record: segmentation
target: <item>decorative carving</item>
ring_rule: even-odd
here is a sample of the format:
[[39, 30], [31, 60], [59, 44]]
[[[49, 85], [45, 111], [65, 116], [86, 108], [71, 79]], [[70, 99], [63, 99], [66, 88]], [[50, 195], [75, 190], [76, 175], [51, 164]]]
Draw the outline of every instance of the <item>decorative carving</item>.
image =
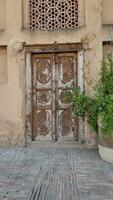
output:
[[83, 46], [83, 47], [85, 50], [89, 49], [93, 49], [97, 48], [98, 42], [98, 40], [96, 34], [92, 33], [89, 33], [87, 34], [83, 37], [81, 38], [81, 42]]
[[[46, 140], [47, 139], [53, 140], [60, 139], [58, 140], [63, 139], [69, 140], [68, 139], [72, 140], [77, 139], [77, 122], [73, 115], [71, 110], [70, 108], [70, 104], [65, 102], [64, 97], [64, 93], [66, 89], [66, 85], [72, 82], [74, 80], [76, 85], [76, 69], [77, 67], [76, 62], [77, 56], [76, 58], [76, 53], [60, 53], [55, 55], [49, 54], [37, 54], [33, 55], [33, 80], [32, 78], [33, 84], [33, 124], [35, 136], [34, 139], [36, 138], [37, 140], [42, 139]], [[70, 95], [71, 95], [71, 91], [69, 90]]]
[[29, 22], [30, 28], [31, 30], [44, 29], [48, 29], [52, 30], [57, 29], [67, 29], [74, 28], [78, 26], [78, 0], [38, 0], [30, 0], [29, 6], [29, 10], [30, 24]]
[[38, 110], [37, 115], [37, 130], [39, 135], [45, 136], [49, 134], [50, 133], [50, 129], [51, 125], [50, 126], [51, 122], [51, 115], [49, 111], [47, 110]]
[[[72, 135], [72, 133], [74, 129], [74, 118], [71, 110], [69, 109], [65, 110], [63, 110], [60, 115], [59, 118], [60, 127], [61, 135], [64, 136]], [[74, 135], [73, 136], [74, 138]]]
[[20, 54], [18, 53], [22, 53], [22, 51], [23, 51], [25, 46], [25, 42], [22, 40], [18, 38], [16, 39], [11, 39], [8, 46], [8, 50], [10, 51], [10, 55], [14, 55], [13, 56]]

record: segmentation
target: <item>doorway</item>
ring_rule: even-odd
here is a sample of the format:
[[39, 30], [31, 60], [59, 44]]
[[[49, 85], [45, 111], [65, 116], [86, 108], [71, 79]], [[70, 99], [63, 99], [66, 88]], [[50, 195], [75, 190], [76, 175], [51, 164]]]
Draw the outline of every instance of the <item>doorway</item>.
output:
[[25, 136], [26, 146], [32, 143], [32, 141], [43, 140], [59, 141], [70, 140], [77, 141], [81, 143], [85, 140], [84, 131], [84, 120], [78, 120], [74, 117], [69, 104], [65, 103], [64, 94], [68, 87], [69, 94], [71, 95], [70, 85], [74, 81], [75, 85], [79, 86], [83, 92], [84, 88], [83, 77], [83, 68], [84, 52], [81, 44], [77, 43], [61, 44], [54, 43], [50, 45], [42, 45], [26, 46], [26, 121]]
[[[71, 110], [70, 104], [65, 102], [64, 94], [67, 88], [70, 88], [73, 81], [77, 86], [77, 53], [71, 53], [65, 52], [67, 53], [60, 53], [32, 54], [32, 87], [33, 117], [33, 140], [52, 140], [56, 141], [67, 140], [77, 140], [78, 136], [78, 120], [74, 116]], [[71, 91], [72, 90], [68, 89], [68, 91], [71, 96]]]

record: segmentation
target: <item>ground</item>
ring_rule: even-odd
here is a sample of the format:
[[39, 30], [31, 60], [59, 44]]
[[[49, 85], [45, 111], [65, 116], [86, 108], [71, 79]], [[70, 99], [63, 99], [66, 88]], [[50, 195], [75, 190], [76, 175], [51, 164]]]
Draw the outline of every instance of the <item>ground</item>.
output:
[[57, 200], [113, 200], [113, 165], [100, 160], [97, 150], [91, 150], [68, 148], [63, 149], [63, 148], [18, 148], [14, 149], [0, 149], [0, 200]]

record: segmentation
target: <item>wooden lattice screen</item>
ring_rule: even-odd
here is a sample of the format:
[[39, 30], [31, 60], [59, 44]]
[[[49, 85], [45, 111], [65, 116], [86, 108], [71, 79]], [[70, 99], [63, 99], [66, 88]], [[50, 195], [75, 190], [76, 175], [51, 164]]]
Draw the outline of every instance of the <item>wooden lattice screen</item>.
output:
[[31, 30], [44, 29], [54, 30], [55, 29], [67, 29], [74, 28], [78, 26], [78, 0], [29, 0], [29, 25]]

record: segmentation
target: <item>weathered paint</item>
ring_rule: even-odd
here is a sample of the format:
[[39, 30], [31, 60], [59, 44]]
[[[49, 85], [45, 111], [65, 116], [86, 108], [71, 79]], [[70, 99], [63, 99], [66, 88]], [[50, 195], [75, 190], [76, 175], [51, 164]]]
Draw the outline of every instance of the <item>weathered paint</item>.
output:
[[33, 94], [33, 139], [35, 139], [37, 135], [37, 139], [40, 139], [46, 136], [46, 138], [51, 140], [52, 131], [51, 126], [52, 122], [52, 118], [54, 118], [54, 116], [52, 116], [52, 97], [54, 92], [52, 91], [52, 87], [53, 71], [52, 58], [50, 54], [49, 55], [47, 54], [40, 55], [35, 54], [37, 55], [33, 55], [33, 61], [32, 68], [33, 74], [32, 78], [33, 90], [32, 96]]
[[31, 144], [32, 138], [32, 126], [31, 128], [32, 120], [32, 84], [31, 77], [32, 79], [31, 72], [31, 55], [32, 54], [28, 53], [26, 55], [26, 107], [25, 105], [26, 111], [26, 115], [25, 130], [25, 138], [26, 144], [27, 146], [30, 142]]
[[77, 139], [77, 121], [73, 115], [70, 109], [70, 105], [65, 103], [64, 97], [64, 93], [67, 85], [71, 85], [73, 81], [77, 83], [76, 77], [77, 75], [77, 58], [76, 53], [56, 53], [52, 54], [33, 54], [32, 60], [33, 64], [31, 66], [33, 72], [32, 75], [33, 86], [32, 90], [33, 106], [33, 118], [32, 122], [33, 130], [32, 128], [33, 140], [40, 140], [66, 140], [73, 140]]
[[[82, 92], [83, 91], [85, 90], [84, 85], [84, 51], [82, 50], [83, 51], [78, 51], [77, 56], [77, 72], [78, 76], [77, 74], [78, 78], [77, 80], [77, 84], [80, 88]], [[79, 132], [78, 136], [78, 140], [80, 143], [84, 143], [85, 141], [85, 132], [84, 128], [85, 124], [84, 125], [84, 120], [82, 117], [80, 120], [79, 118], [78, 125], [78, 132]]]
[[62, 97], [64, 94], [66, 87], [69, 87], [70, 84], [70, 87], [72, 83], [74, 80], [75, 86], [77, 83], [77, 53], [57, 53], [55, 59], [56, 57], [56, 120], [57, 134], [58, 140], [73, 140], [77, 139], [77, 121], [73, 115], [69, 104], [65, 103], [64, 98], [62, 102]]

